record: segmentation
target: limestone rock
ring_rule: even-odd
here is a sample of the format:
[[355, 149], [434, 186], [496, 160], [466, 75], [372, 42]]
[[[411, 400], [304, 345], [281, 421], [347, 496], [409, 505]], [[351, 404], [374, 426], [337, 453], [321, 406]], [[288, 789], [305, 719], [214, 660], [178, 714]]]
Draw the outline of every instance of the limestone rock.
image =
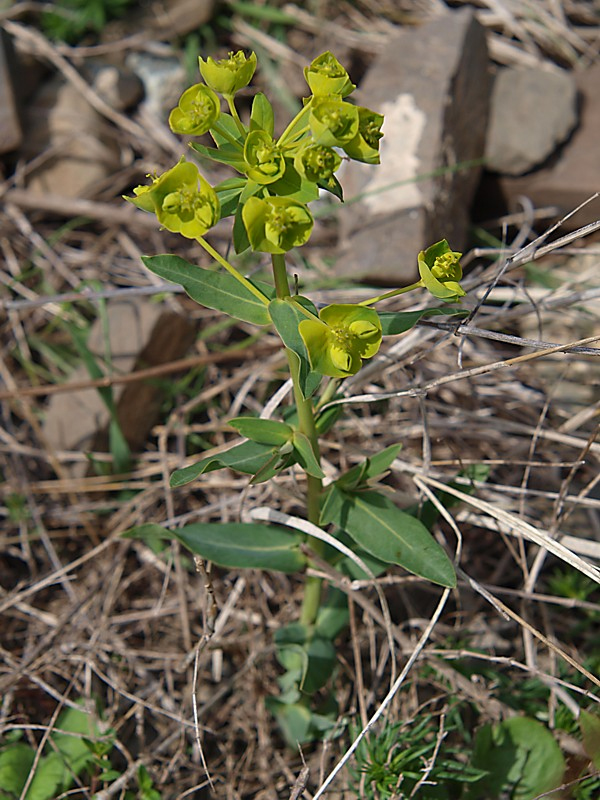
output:
[[414, 280], [418, 252], [441, 238], [447, 238], [454, 249], [459, 250], [465, 245], [469, 216], [469, 209], [480, 174], [479, 160], [484, 152], [490, 84], [489, 64], [485, 33], [470, 9], [465, 8], [446, 15], [415, 29], [404, 30], [393, 36], [368, 72], [357, 94], [357, 102], [385, 115], [384, 136], [381, 145], [381, 166], [371, 166], [350, 162], [342, 177], [346, 200], [363, 197], [340, 211], [340, 253], [335, 267], [338, 273], [384, 285], [396, 285]]
[[565, 141], [577, 123], [577, 91], [574, 79], [570, 73], [560, 70], [509, 68], [501, 69], [495, 79], [491, 99], [489, 128], [486, 149], [486, 169], [510, 175], [521, 175], [540, 165]]
[[119, 168], [118, 149], [110, 126], [73, 86], [56, 77], [42, 85], [27, 107], [24, 122], [28, 135], [24, 141], [21, 156], [27, 160], [38, 157], [44, 153], [47, 157], [29, 173], [27, 187], [31, 192], [39, 194], [57, 194], [68, 197], [83, 197], [93, 195], [96, 186]]
[[[110, 369], [116, 374], [127, 374], [133, 370], [159, 365], [182, 357], [191, 345], [195, 335], [195, 328], [184, 316], [154, 304], [127, 299], [110, 302], [107, 307]], [[107, 428], [109, 423], [109, 415], [97, 389], [85, 389], [71, 393], [53, 395], [47, 407], [44, 424], [44, 433], [49, 445], [58, 450], [108, 450]], [[154, 381], [140, 381], [124, 385], [116, 385], [113, 389], [121, 430], [133, 451], [143, 448], [149, 433], [156, 420], [162, 394]], [[88, 341], [88, 347], [102, 365], [105, 361], [105, 332], [99, 319], [93, 325]], [[82, 366], [70, 377], [73, 382], [89, 379], [89, 373]], [[79, 474], [85, 473], [86, 465], [82, 464]]]
[[[581, 101], [580, 121], [578, 127], [552, 163], [533, 172], [524, 177], [500, 177], [499, 188], [509, 209], [514, 209], [520, 196], [525, 195], [538, 207], [555, 206], [559, 217], [564, 216], [600, 190], [600, 62], [583, 71], [574, 74]], [[561, 226], [561, 232], [570, 231], [600, 218], [600, 200], [596, 199], [578, 212]]]
[[15, 93], [15, 85], [14, 81], [15, 75], [14, 56], [10, 40], [6, 33], [0, 28], [0, 153], [5, 153], [16, 149], [21, 142], [22, 135]]

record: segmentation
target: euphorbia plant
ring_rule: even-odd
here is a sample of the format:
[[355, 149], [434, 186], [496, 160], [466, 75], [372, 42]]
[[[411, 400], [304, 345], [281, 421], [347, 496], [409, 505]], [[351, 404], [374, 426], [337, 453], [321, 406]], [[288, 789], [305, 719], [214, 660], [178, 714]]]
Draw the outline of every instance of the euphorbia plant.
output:
[[[304, 70], [311, 94], [279, 138], [274, 138], [273, 108], [263, 93], [254, 95], [249, 120], [243, 122], [236, 106], [236, 94], [251, 82], [257, 57], [239, 52], [219, 61], [199, 59], [203, 81], [186, 90], [168, 119], [173, 132], [198, 136], [210, 131], [215, 147], [193, 142], [192, 149], [200, 156], [229, 166], [238, 174], [212, 188], [193, 162], [182, 159], [175, 166], [126, 198], [143, 210], [154, 213], [163, 227], [200, 243], [218, 264], [216, 271], [198, 267], [172, 254], [144, 258], [145, 265], [160, 277], [181, 284], [194, 301], [243, 321], [274, 328], [281, 338], [293, 386], [293, 405], [280, 411], [280, 418], [238, 417], [229, 423], [245, 440], [216, 455], [203, 458], [171, 475], [172, 487], [182, 486], [213, 470], [228, 468], [249, 475], [251, 484], [269, 480], [290, 468], [300, 472], [307, 520], [313, 527], [308, 541], [314, 558], [327, 560], [339, 573], [363, 578], [381, 573], [394, 564], [442, 586], [454, 586], [455, 573], [448, 556], [419, 519], [396, 506], [389, 494], [375, 487], [399, 452], [399, 444], [363, 460], [325, 487], [318, 440], [332, 428], [342, 408], [332, 406], [344, 378], [356, 374], [378, 351], [383, 337], [409, 330], [424, 313], [440, 313], [439, 307], [408, 313], [378, 312], [373, 306], [381, 300], [422, 287], [444, 302], [462, 297], [460, 255], [442, 240], [418, 255], [420, 281], [356, 304], [334, 303], [319, 310], [309, 298], [292, 292], [286, 265], [286, 253], [309, 242], [314, 220], [308, 206], [323, 189], [342, 199], [342, 189], [335, 175], [344, 158], [378, 164], [383, 116], [346, 100], [355, 88], [344, 68], [330, 52], [323, 53]], [[329, 729], [337, 716], [333, 702], [313, 709], [310, 698], [328, 682], [337, 660], [333, 642], [348, 620], [344, 596], [315, 577], [307, 577], [298, 622], [281, 628], [275, 636], [278, 658], [285, 671], [280, 680], [281, 693], [268, 702], [290, 743], [315, 738]], [[196, 554], [225, 567], [245, 567], [302, 572], [312, 559], [303, 546], [307, 535], [286, 527], [252, 522], [232, 524], [194, 523], [172, 531], [153, 525], [135, 529], [134, 533], [175, 537]], [[271, 256], [272, 282], [249, 280], [205, 240], [204, 236], [220, 218], [233, 217], [233, 245], [238, 254], [250, 249]]]

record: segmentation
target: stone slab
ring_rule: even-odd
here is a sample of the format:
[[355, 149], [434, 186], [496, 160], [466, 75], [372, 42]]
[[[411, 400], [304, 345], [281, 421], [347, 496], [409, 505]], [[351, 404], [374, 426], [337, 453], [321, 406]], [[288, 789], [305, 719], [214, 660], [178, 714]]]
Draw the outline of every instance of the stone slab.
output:
[[[583, 71], [573, 73], [580, 96], [580, 110], [579, 125], [568, 141], [550, 164], [523, 177], [499, 177], [499, 188], [510, 211], [518, 207], [518, 197], [527, 196], [536, 207], [557, 207], [557, 218], [564, 216], [600, 190], [600, 62]], [[590, 203], [561, 226], [561, 231], [567, 232], [600, 219], [600, 198]]]
[[[155, 304], [128, 299], [109, 302], [107, 309], [107, 332], [99, 319], [93, 324], [88, 341], [89, 350], [96, 355], [100, 363], [104, 362], [106, 349], [105, 338], [108, 334], [110, 368], [114, 374], [127, 374], [134, 370], [155, 366], [183, 357], [193, 342], [196, 328], [182, 315]], [[57, 450], [78, 451], [108, 450], [107, 431], [110, 419], [105, 405], [96, 389], [87, 389], [70, 393], [52, 395], [47, 408], [44, 421], [44, 433], [49, 445]], [[155, 381], [139, 382], [114, 386], [114, 393], [120, 427], [133, 452], [143, 449], [150, 431], [156, 421], [162, 394]], [[70, 381], [83, 381], [90, 378], [86, 368], [79, 368], [70, 377]], [[87, 466], [83, 464], [78, 474], [84, 474]]]
[[0, 28], [0, 153], [8, 153], [18, 148], [22, 140], [22, 132], [20, 122], [14, 82], [16, 68], [14, 54], [11, 41], [5, 31]]
[[516, 68], [508, 67], [499, 71], [495, 78], [491, 97], [490, 114], [486, 151], [486, 169], [509, 175], [522, 175], [539, 166], [553, 154], [559, 145], [565, 141], [576, 125], [578, 117], [576, 83], [571, 73], [560, 69]]
[[340, 274], [382, 285], [396, 285], [414, 280], [418, 252], [441, 238], [447, 238], [456, 251], [466, 244], [470, 207], [480, 174], [480, 161], [484, 152], [491, 80], [485, 31], [469, 8], [463, 8], [416, 28], [403, 30], [393, 36], [368, 72], [356, 94], [357, 102], [385, 115], [380, 166], [371, 166], [350, 162], [341, 177], [347, 200], [360, 196], [361, 200], [340, 209], [340, 249], [335, 269]]

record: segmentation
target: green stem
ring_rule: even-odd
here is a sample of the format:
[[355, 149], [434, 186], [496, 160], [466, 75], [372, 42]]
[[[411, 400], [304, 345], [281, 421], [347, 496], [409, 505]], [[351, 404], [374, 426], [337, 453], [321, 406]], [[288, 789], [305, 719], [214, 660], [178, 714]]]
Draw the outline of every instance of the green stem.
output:
[[[286, 354], [292, 379], [294, 399], [298, 416], [298, 428], [309, 440], [318, 461], [320, 462], [320, 453], [313, 406], [310, 399], [303, 396], [300, 385], [300, 366], [298, 356], [286, 347]], [[322, 579], [307, 576], [300, 619], [301, 623], [308, 626], [314, 624], [320, 607], [322, 588]], [[306, 508], [308, 521], [318, 526], [320, 515], [320, 500], [322, 489], [322, 483], [320, 479], [307, 474], [307, 483]], [[283, 299], [291, 296], [284, 254], [272, 254], [272, 260], [274, 280], [278, 298]], [[324, 551], [324, 543], [314, 538], [310, 544], [315, 553], [322, 555]]]
[[240, 118], [236, 107], [234, 101], [233, 95], [223, 95], [228, 105], [231, 114], [242, 136], [247, 136], [247, 131]]
[[237, 270], [216, 250], [202, 237], [198, 237], [196, 241], [222, 266], [246, 288], [259, 300], [267, 306], [270, 301], [265, 295]]
[[406, 287], [390, 291], [370, 299], [362, 301], [357, 305], [364, 306], [368, 306], [385, 299], [388, 299], [413, 290], [419, 288], [423, 287], [423, 283], [421, 279], [419, 281]]
[[298, 139], [299, 131], [294, 129], [301, 124], [303, 126], [301, 130], [304, 131], [308, 130], [308, 126], [305, 127], [305, 117], [308, 117], [310, 113], [312, 102], [312, 96], [309, 101], [300, 111], [289, 124], [278, 140], [278, 146], [283, 147], [289, 137], [293, 135], [293, 139]]

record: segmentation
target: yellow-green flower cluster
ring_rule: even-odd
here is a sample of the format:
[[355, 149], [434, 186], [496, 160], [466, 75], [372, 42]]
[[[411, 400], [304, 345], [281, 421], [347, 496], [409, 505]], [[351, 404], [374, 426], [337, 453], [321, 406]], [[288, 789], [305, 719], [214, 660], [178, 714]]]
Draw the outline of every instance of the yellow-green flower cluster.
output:
[[160, 176], [153, 178], [151, 185], [138, 186], [134, 190], [134, 197], [124, 198], [142, 210], [155, 213], [161, 225], [169, 231], [179, 233], [187, 238], [196, 239], [201, 237], [219, 220], [220, 206], [218, 198], [213, 188], [200, 174], [196, 165], [181, 158], [177, 165]]
[[307, 349], [312, 369], [321, 374], [336, 378], [345, 378], [358, 372], [364, 359], [369, 359], [377, 353], [382, 339], [382, 326], [377, 312], [373, 309], [351, 304], [337, 304], [327, 306], [320, 311], [318, 319], [304, 319], [299, 324], [298, 329]]
[[[242, 181], [216, 190], [223, 200], [221, 211], [215, 194], [210, 194], [204, 179], [192, 173], [193, 164], [181, 163], [146, 187], [137, 187], [131, 200], [138, 206], [154, 212], [164, 226], [188, 236], [201, 234], [222, 215], [234, 214], [239, 222], [234, 228], [234, 243], [237, 253], [248, 247], [267, 253], [282, 253], [307, 241], [313, 228], [313, 219], [306, 203], [317, 197], [319, 189], [326, 189], [341, 198], [342, 189], [334, 174], [342, 164], [343, 150], [347, 157], [373, 164], [378, 163], [383, 116], [345, 100], [356, 89], [343, 65], [328, 51], [315, 58], [304, 72], [311, 94], [298, 114], [279, 138], [274, 138], [273, 109], [264, 95], [255, 95], [249, 121], [242, 122], [235, 104], [235, 95], [249, 85], [256, 70], [256, 54], [237, 51], [222, 59], [199, 58], [199, 68], [203, 81], [186, 89], [169, 116], [170, 129], [177, 134], [198, 137], [210, 133], [216, 147], [208, 147], [197, 141], [191, 147], [202, 156], [230, 166], [242, 175]], [[178, 179], [180, 184], [176, 191], [171, 190]]]
[[466, 294], [459, 283], [462, 277], [462, 268], [460, 263], [461, 253], [452, 251], [445, 238], [418, 254], [418, 267], [422, 285], [435, 297], [446, 302], [457, 301]]

